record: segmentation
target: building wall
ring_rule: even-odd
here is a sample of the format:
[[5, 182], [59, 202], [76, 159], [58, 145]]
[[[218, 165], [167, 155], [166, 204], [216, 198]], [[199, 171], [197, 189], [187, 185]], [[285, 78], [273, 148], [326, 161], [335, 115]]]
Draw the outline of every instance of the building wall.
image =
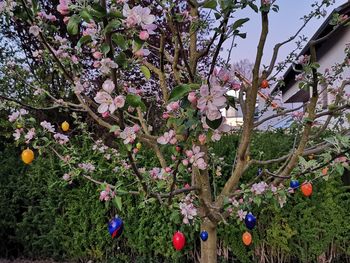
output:
[[[317, 52], [318, 54], [318, 61], [321, 67], [317, 70], [321, 73], [324, 73], [326, 69], [331, 69], [336, 63], [340, 63], [344, 61], [345, 55], [344, 51], [347, 44], [350, 44], [350, 28], [348, 27], [338, 31], [333, 37], [328, 40], [321, 46]], [[330, 89], [338, 88], [342, 81], [338, 79], [333, 85], [327, 87], [319, 85], [318, 91], [325, 90], [320, 94], [317, 108], [319, 112], [320, 111], [325, 110], [329, 104], [333, 103], [336, 96], [329, 92]], [[289, 99], [299, 91], [298, 82], [293, 81], [288, 84], [292, 86], [283, 94], [283, 101], [285, 102]], [[342, 74], [342, 79], [350, 79], [350, 70], [348, 67]], [[285, 107], [290, 108], [295, 108], [301, 105], [301, 103], [284, 103]], [[350, 88], [348, 85], [345, 90], [347, 94], [350, 94]], [[322, 123], [325, 121], [326, 117], [319, 119], [319, 122]], [[350, 124], [345, 124], [343, 125], [347, 126]], [[302, 100], [301, 96], [299, 100]]]

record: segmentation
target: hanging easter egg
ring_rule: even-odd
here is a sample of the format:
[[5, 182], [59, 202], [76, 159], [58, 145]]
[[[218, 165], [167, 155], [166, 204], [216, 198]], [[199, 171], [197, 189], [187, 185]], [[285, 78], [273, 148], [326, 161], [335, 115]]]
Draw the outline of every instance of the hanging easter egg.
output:
[[256, 223], [256, 219], [252, 213], [248, 213], [245, 218], [245, 223], [247, 228], [251, 230], [255, 227]]
[[250, 233], [248, 232], [244, 232], [242, 236], [242, 240], [245, 245], [248, 246], [250, 245], [252, 241], [252, 237]]
[[309, 182], [304, 182], [301, 187], [301, 190], [304, 195], [304, 196], [308, 197], [312, 195], [313, 188], [311, 183]]
[[203, 230], [200, 234], [200, 237], [202, 241], [206, 241], [208, 238], [208, 232], [204, 230], [204, 232]]
[[112, 237], [113, 238], [117, 238], [122, 234], [123, 230], [123, 222], [121, 218], [117, 217], [116, 217], [112, 219], [111, 219], [108, 224], [108, 228], [109, 232]]
[[26, 164], [30, 164], [34, 159], [34, 153], [31, 149], [27, 148], [28, 149], [23, 150], [21, 156], [22, 161]]
[[257, 175], [258, 176], [260, 176], [263, 171], [263, 169], [262, 168], [258, 168]]
[[173, 240], [172, 240], [174, 248], [177, 250], [182, 250], [185, 244], [185, 237], [183, 233], [179, 231], [177, 231], [173, 236]]
[[290, 185], [291, 188], [293, 189], [297, 189], [300, 185], [298, 180], [291, 180]]
[[261, 86], [260, 84], [261, 88], [263, 88], [264, 89], [269, 87], [269, 82], [265, 79], [261, 82]]
[[64, 132], [68, 131], [70, 126], [68, 122], [66, 121], [64, 121], [61, 125], [61, 127]]
[[139, 151], [142, 147], [142, 145], [139, 141], [136, 145], [136, 147]]

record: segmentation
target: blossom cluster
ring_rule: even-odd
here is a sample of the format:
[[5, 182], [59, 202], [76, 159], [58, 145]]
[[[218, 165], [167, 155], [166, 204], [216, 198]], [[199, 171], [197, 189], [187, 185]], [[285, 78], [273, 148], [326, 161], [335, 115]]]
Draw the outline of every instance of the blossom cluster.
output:
[[183, 198], [179, 204], [179, 207], [183, 216], [183, 223], [185, 224], [189, 224], [191, 219], [192, 221], [196, 215], [197, 217], [197, 208], [193, 205], [194, 198], [190, 193]]

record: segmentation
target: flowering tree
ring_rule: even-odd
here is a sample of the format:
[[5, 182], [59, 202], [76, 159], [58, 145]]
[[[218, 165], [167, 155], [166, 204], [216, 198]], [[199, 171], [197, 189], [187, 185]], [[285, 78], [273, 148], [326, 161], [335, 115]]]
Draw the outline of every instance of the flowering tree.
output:
[[[157, 1], [79, 1], [61, 0], [57, 3], [22, 0], [16, 1], [0, 1], [0, 11], [7, 16], [2, 19], [16, 30], [20, 24], [32, 44], [24, 53], [33, 68], [7, 61], [3, 76], [12, 76], [6, 81], [9, 85], [13, 79], [24, 84], [34, 98], [27, 102], [22, 100], [16, 90], [1, 94], [3, 100], [15, 102], [23, 107], [11, 112], [9, 119], [15, 129], [13, 136], [17, 142], [42, 153], [48, 150], [55, 152], [68, 169], [62, 178], [69, 183], [79, 175], [101, 186], [100, 201], [113, 201], [119, 209], [122, 201], [118, 193], [142, 195], [158, 200], [161, 206], [178, 202], [184, 225], [199, 220], [202, 230], [208, 232], [208, 240], [201, 242], [201, 262], [216, 262], [217, 227], [231, 216], [244, 220], [254, 208], [269, 199], [277, 201], [282, 208], [288, 195], [300, 186], [294, 180], [311, 173], [310, 181], [328, 176], [332, 169], [342, 173], [347, 164], [350, 143], [348, 127], [342, 127], [335, 136], [324, 141], [318, 141], [319, 135], [326, 129], [333, 118], [343, 118], [349, 106], [345, 91], [349, 81], [342, 74], [349, 65], [350, 48], [346, 47], [343, 60], [325, 73], [318, 72], [316, 45], [330, 38], [338, 28], [345, 26], [350, 19], [339, 14], [332, 21], [334, 29], [324, 37], [309, 43], [310, 55], [297, 58], [293, 52], [285, 61], [277, 63], [278, 52], [281, 47], [297, 38], [300, 32], [312, 19], [324, 15], [323, 8], [333, 2], [325, 0], [313, 5], [314, 10], [303, 18], [303, 27], [286, 41], [276, 44], [270, 64], [264, 67], [261, 63], [269, 28], [269, 14], [279, 11], [275, 1], [265, 0], [219, 1], [213, 0]], [[297, 109], [285, 110], [277, 106], [273, 115], [261, 117], [257, 122], [254, 118], [256, 101], [259, 90], [284, 81], [276, 76], [291, 63], [298, 64], [301, 69], [297, 78], [301, 88], [310, 89], [312, 95], [305, 105], [305, 113], [293, 115], [299, 128], [296, 134], [294, 146], [289, 153], [273, 160], [263, 160], [258, 156], [250, 156], [253, 131], [268, 120], [293, 113]], [[117, 166], [114, 170], [125, 176], [137, 177], [138, 187], [124, 190], [120, 185], [96, 180], [93, 175], [97, 168], [91, 161], [79, 161], [81, 156], [69, 152], [69, 139], [75, 132], [67, 121], [58, 128], [47, 120], [38, 121], [28, 117], [31, 110], [51, 110], [56, 108], [71, 111], [76, 130], [94, 130], [89, 127], [97, 124], [115, 137], [108, 147], [99, 139], [93, 149]], [[251, 74], [239, 72], [237, 67], [231, 69], [220, 53], [225, 41], [246, 37], [241, 29], [250, 18], [234, 19], [234, 12], [247, 8], [261, 16], [261, 32]], [[234, 163], [225, 164], [225, 156], [214, 156], [209, 146], [228, 133], [241, 134]], [[321, 112], [317, 105], [321, 82], [331, 86], [335, 94], [335, 100], [327, 110]], [[230, 127], [221, 111], [229, 105], [242, 108], [244, 124], [240, 127]], [[230, 173], [222, 175], [228, 180], [219, 190], [213, 191], [213, 177], [220, 172], [223, 165], [230, 165]], [[246, 184], [239, 184], [247, 169], [255, 165], [260, 165], [258, 176]], [[151, 152], [157, 159], [158, 165], [141, 167], [138, 161]], [[24, 162], [31, 163], [34, 153], [28, 149], [21, 154]], [[228, 96], [227, 92], [232, 89], [240, 91], [238, 98]], [[278, 169], [270, 171], [265, 167], [270, 164], [278, 164]], [[325, 115], [327, 119], [321, 127], [316, 122]], [[310, 193], [310, 182], [304, 184], [306, 193]], [[249, 245], [249, 235], [243, 235], [243, 242]], [[49, 74], [55, 75], [51, 83], [46, 79]], [[266, 107], [273, 105], [272, 98], [267, 101]], [[311, 155], [312, 159], [308, 161], [302, 157]], [[49, 68], [42, 68], [39, 63], [45, 63]], [[85, 122], [80, 116], [90, 116]], [[288, 184], [293, 177], [291, 189]], [[210, 22], [214, 16], [217, 22]], [[47, 13], [48, 7], [53, 13]]]

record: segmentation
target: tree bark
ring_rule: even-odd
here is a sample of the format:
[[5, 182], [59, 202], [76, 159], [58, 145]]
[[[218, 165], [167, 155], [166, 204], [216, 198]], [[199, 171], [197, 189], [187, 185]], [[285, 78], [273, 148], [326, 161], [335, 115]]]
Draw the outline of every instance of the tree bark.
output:
[[207, 231], [208, 233], [208, 237], [207, 241], [201, 241], [201, 263], [217, 263], [217, 225], [213, 224], [208, 218], [205, 218], [202, 223], [201, 226], [201, 231]]

